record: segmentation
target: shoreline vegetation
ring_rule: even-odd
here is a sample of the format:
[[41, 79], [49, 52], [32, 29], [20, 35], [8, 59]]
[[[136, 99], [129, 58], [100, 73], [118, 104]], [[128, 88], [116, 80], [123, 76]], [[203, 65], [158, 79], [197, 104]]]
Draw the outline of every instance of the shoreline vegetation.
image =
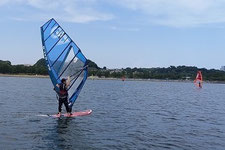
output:
[[[172, 81], [181, 82], [193, 82], [199, 69], [203, 74], [203, 78], [204, 82], [217, 83], [225, 83], [225, 71], [222, 71], [214, 69], [209, 70], [204, 68], [199, 68], [192, 66], [171, 66], [167, 68], [132, 68], [126, 67], [128, 68], [114, 69], [109, 69], [105, 67], [101, 68], [94, 62], [88, 59], [88, 79], [97, 80], [114, 80], [137, 81], [137, 80], [144, 81], [163, 81], [174, 82]], [[10, 61], [4, 61], [0, 60], [0, 77], [19, 77], [42, 78], [49, 78], [47, 68], [45, 64], [45, 59], [41, 58], [43, 59], [38, 60], [34, 65], [12, 65]]]

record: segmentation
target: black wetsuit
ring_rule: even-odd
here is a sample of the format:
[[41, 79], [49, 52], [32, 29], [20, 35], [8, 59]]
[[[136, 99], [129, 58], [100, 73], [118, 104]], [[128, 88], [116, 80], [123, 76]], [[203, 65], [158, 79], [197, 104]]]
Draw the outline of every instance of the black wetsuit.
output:
[[58, 101], [59, 99], [58, 108], [58, 112], [61, 112], [62, 108], [62, 105], [63, 103], [66, 108], [67, 113], [70, 113], [72, 111], [68, 104], [68, 94], [66, 86], [66, 84], [62, 83], [60, 85], [59, 83], [59, 88], [60, 90], [58, 94], [59, 96]]

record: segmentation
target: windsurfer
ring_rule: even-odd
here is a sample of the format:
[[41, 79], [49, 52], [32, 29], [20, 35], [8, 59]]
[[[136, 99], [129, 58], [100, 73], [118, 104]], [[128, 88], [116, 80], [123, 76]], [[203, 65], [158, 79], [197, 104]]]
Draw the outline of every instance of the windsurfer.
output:
[[70, 78], [69, 76], [66, 80], [65, 78], [62, 79], [60, 84], [56, 84], [56, 85], [59, 89], [58, 96], [58, 113], [59, 117], [61, 115], [62, 105], [63, 103], [65, 107], [68, 114], [69, 115], [71, 115], [72, 108], [69, 107], [68, 102], [68, 92], [67, 90], [70, 84]]
[[196, 79], [195, 77], [194, 83], [195, 83], [197, 87], [202, 88], [202, 82], [203, 80], [201, 71], [198, 71], [197, 74]]

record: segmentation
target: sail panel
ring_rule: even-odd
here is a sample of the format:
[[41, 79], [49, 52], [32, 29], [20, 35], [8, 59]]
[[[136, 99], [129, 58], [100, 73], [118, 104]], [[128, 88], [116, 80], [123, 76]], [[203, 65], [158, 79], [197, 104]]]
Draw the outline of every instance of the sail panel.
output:
[[[70, 100], [73, 104], [76, 100], [85, 82], [87, 78], [88, 74], [87, 68], [88, 67], [84, 68], [82, 76], [83, 76], [83, 79], [76, 89], [76, 90], [73, 94], [70, 99]], [[75, 85], [74, 87], [76, 87]]]
[[44, 24], [42, 28], [43, 28], [44, 32], [45, 31], [47, 27], [48, 27], [52, 20], [50, 20]]
[[[47, 54], [50, 53], [54, 48], [55, 50], [55, 47], [65, 44], [69, 42], [67, 39], [66, 41], [67, 37], [64, 33], [62, 29], [63, 28], [58, 28], [57, 31], [53, 32], [50, 37], [49, 36], [45, 42], [46, 44]], [[64, 41], [66, 42], [63, 42]]]
[[51, 35], [52, 28], [54, 27], [58, 27], [60, 25], [56, 24], [55, 20], [50, 20], [48, 25], [45, 26], [45, 25], [41, 27], [43, 31], [43, 40], [46, 41], [46, 40], [49, 36], [50, 35]]
[[66, 57], [68, 54], [71, 48], [70, 44], [62, 51], [61, 55], [60, 53], [56, 59], [51, 59], [55, 61], [54, 62], [53, 61], [52, 66], [57, 73], [57, 77], [58, 76], [60, 75], [60, 71], [65, 61]]
[[56, 46], [55, 44], [54, 48], [48, 53], [47, 54], [48, 57], [50, 60], [52, 66], [53, 64], [61, 54], [62, 53], [63, 53], [66, 48], [68, 48], [69, 45], [71, 40], [67, 39], [66, 42], [62, 42], [61, 45], [59, 42]]

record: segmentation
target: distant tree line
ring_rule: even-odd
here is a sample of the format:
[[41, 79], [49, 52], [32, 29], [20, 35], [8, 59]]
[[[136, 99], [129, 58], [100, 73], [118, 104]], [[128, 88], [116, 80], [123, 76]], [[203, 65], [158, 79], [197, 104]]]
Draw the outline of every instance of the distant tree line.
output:
[[214, 81], [225, 81], [225, 72], [223, 71], [213, 69], [209, 70], [208, 70], [204, 68], [200, 68], [189, 66], [182, 66], [174, 67], [176, 66], [171, 66], [167, 68], [128, 68], [130, 67], [123, 69], [106, 69], [105, 67], [100, 69], [94, 69], [89, 71], [89, 75], [108, 78], [110, 77], [113, 78], [126, 78], [145, 79], [159, 79], [178, 80], [194, 80], [196, 76], [198, 70], [202, 71], [203, 76], [203, 80]]
[[[88, 75], [91, 76], [97, 76], [101, 78], [125, 78], [146, 79], [158, 79], [179, 80], [194, 80], [196, 76], [198, 70], [201, 70], [203, 75], [203, 79], [205, 80], [212, 81], [225, 81], [225, 72], [223, 71], [212, 69], [208, 70], [204, 68], [200, 68], [189, 66], [182, 66], [174, 67], [176, 66], [171, 66], [167, 68], [132, 68], [112, 69], [108, 69], [105, 67], [101, 68], [94, 62], [90, 60], [88, 60]], [[47, 75], [48, 73], [46, 65], [45, 59], [41, 58], [43, 59], [38, 60], [35, 64], [30, 66], [24, 65], [12, 65], [10, 61], [4, 61], [0, 60], [0, 73], [5, 74], [28, 74], [32, 75], [34, 74], [43, 75]]]
[[48, 74], [44, 59], [42, 59], [38, 60], [34, 65], [12, 65], [10, 61], [4, 61], [0, 60], [0, 73], [7, 74], [27, 74], [34, 75], [32, 74], [46, 75]]

